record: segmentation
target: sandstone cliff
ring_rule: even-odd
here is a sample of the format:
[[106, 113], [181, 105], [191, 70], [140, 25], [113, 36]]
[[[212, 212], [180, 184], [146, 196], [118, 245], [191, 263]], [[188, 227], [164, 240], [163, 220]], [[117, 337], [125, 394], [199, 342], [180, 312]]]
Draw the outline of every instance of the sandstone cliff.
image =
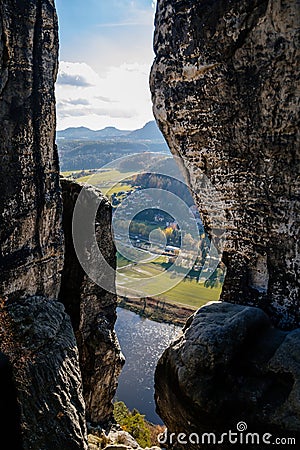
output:
[[[203, 217], [207, 230], [217, 235], [224, 226], [227, 235], [223, 257], [228, 270], [221, 298], [225, 301], [262, 307], [276, 324], [287, 329], [299, 326], [300, 314], [299, 302], [300, 296], [299, 251], [297, 245], [299, 237], [299, 149], [297, 76], [299, 69], [299, 35], [300, 9], [298, 0], [284, 1], [276, 0], [262, 1], [254, 0], [230, 1], [158, 0], [154, 45], [156, 56], [151, 75], [151, 84], [155, 116], [172, 152], [180, 157], [195, 198]], [[208, 177], [218, 195], [201, 190], [202, 173]], [[224, 217], [219, 214], [224, 208]]]
[[[60, 275], [63, 265], [62, 203], [59, 183], [58, 160], [54, 139], [55, 133], [55, 112], [54, 83], [56, 78], [58, 44], [56, 15], [53, 1], [36, 1], [24, 2], [3, 0], [0, 4], [1, 47], [1, 101], [0, 106], [1, 128], [0, 150], [1, 154], [1, 198], [0, 202], [1, 216], [0, 236], [1, 240], [1, 350], [9, 359], [20, 412], [20, 427], [22, 434], [22, 449], [66, 448], [81, 449], [86, 448], [86, 433], [84, 404], [82, 395], [78, 353], [70, 320], [63, 310], [63, 306], [56, 301], [60, 285]], [[8, 405], [14, 399], [7, 398]]]
[[[1, 215], [0, 234], [0, 342], [1, 416], [0, 427], [2, 440], [7, 434], [13, 448], [40, 450], [87, 449], [86, 418], [97, 424], [111, 418], [112, 401], [122, 360], [118, 343], [113, 330], [115, 318], [116, 298], [89, 282], [73, 256], [69, 223], [79, 185], [64, 184], [64, 220], [57, 151], [55, 144], [55, 109], [54, 86], [57, 70], [58, 43], [57, 22], [54, 0], [0, 0], [0, 7], [0, 118], [1, 122], [0, 135], [1, 174], [0, 179], [0, 211]], [[103, 206], [98, 214], [97, 239], [108, 254], [108, 260], [114, 267], [114, 248], [110, 231], [110, 207], [102, 197]]]
[[[116, 294], [108, 292], [93, 282], [85, 273], [79, 262], [74, 248], [72, 232], [72, 221], [75, 203], [83, 187], [77, 183], [62, 178], [61, 182], [63, 194], [63, 227], [65, 239], [65, 257], [61, 288], [59, 298], [64, 305], [71, 318], [78, 346], [79, 351], [83, 385], [83, 391], [86, 408], [86, 416], [88, 421], [95, 424], [104, 423], [112, 419], [113, 409], [112, 400], [116, 392], [118, 379], [124, 360], [114, 330], [117, 302]], [[101, 254], [105, 256], [106, 260], [113, 268], [116, 264], [115, 249], [111, 229], [111, 206], [108, 201], [99, 190], [90, 186], [86, 191], [86, 208], [90, 207], [92, 201], [101, 203], [97, 210], [95, 226], [95, 234]]]
[[[223, 260], [228, 270], [221, 298], [225, 302], [204, 306], [187, 324], [183, 336], [166, 350], [158, 365], [156, 373], [156, 399], [159, 412], [171, 433], [195, 433], [236, 431], [238, 421], [245, 421], [250, 431], [269, 432], [278, 436], [300, 436], [299, 381], [300, 377], [299, 354], [300, 288], [299, 257], [299, 135], [298, 124], [299, 66], [299, 39], [300, 5], [298, 0], [284, 1], [277, 0], [253, 1], [158, 0], [154, 42], [155, 58], [150, 79], [155, 116], [172, 152], [179, 157], [207, 229], [219, 245], [224, 244]], [[189, 443], [185, 446], [176, 444], [174, 448], [207, 448]], [[213, 188], [207, 189], [206, 178]], [[254, 450], [264, 446], [253, 445]]]
[[54, 142], [55, 136], [55, 104], [53, 84], [56, 78], [58, 45], [57, 22], [53, 1], [31, 1], [27, 2], [2, 0], [0, 4], [1, 28], [0, 59], [1, 63], [0, 96], [1, 138], [0, 142], [1, 168], [0, 186], [1, 198], [0, 206], [1, 220], [0, 238], [1, 242], [1, 281], [0, 294], [10, 297], [21, 295], [44, 295], [56, 298], [59, 288], [60, 273], [63, 263], [62, 231], [61, 224], [62, 204], [59, 185], [58, 168], [58, 157]]
[[[183, 432], [188, 436], [195, 432], [201, 441], [202, 433], [215, 433], [216, 439], [214, 448], [219, 449], [227, 448], [230, 443], [226, 438], [221, 446], [216, 445], [223, 434], [230, 431], [237, 434], [239, 422], [245, 422], [249, 433], [260, 433], [261, 441], [245, 447], [256, 450], [265, 448], [261, 438], [266, 432], [272, 435], [271, 444], [277, 438], [285, 437], [300, 439], [299, 379], [300, 371], [299, 361], [300, 329], [287, 332], [274, 328], [266, 314], [260, 308], [248, 307], [222, 302], [216, 302], [201, 308], [188, 321], [181, 336], [165, 351], [157, 366], [155, 378], [158, 411], [170, 431], [178, 435]], [[211, 448], [211, 445], [198, 445], [195, 441], [181, 447], [174, 439], [175, 448], [186, 448], [190, 449]], [[237, 448], [245, 449], [243, 445]]]
[[[12, 371], [19, 411], [18, 429], [22, 432], [22, 449], [82, 449], [87, 448], [84, 404], [82, 394], [78, 352], [70, 320], [63, 310], [63, 306], [56, 301], [60, 286], [60, 275], [63, 263], [62, 203], [59, 182], [58, 158], [54, 142], [55, 130], [55, 110], [54, 83], [56, 78], [58, 45], [57, 20], [53, 1], [31, 1], [27, 2], [2, 0], [0, 4], [1, 48], [1, 99], [0, 106], [1, 128], [0, 150], [1, 156], [0, 180], [1, 198], [0, 202], [1, 218], [0, 236], [1, 244], [1, 285], [0, 344], [1, 350], [8, 358]], [[6, 397], [8, 411], [13, 398]], [[2, 429], [0, 434], [4, 437], [8, 430]]]

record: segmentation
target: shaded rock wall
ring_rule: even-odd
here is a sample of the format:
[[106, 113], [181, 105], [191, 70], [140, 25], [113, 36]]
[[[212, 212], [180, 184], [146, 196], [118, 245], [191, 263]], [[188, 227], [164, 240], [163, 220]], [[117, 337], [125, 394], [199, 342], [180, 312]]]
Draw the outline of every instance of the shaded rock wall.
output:
[[[10, 382], [15, 388], [7, 402], [11, 401], [19, 415], [16, 425], [16, 438], [21, 448], [34, 450], [53, 449], [87, 449], [86, 419], [98, 425], [112, 418], [112, 402], [123, 360], [114, 330], [116, 315], [116, 297], [90, 281], [81, 268], [74, 251], [72, 240], [71, 222], [74, 206], [81, 187], [75, 183], [63, 182], [63, 206], [59, 177], [58, 157], [55, 142], [55, 108], [54, 85], [57, 73], [58, 41], [56, 12], [53, 0], [2, 0], [0, 4], [0, 94], [1, 98], [0, 109], [1, 126], [0, 135], [1, 174], [0, 179], [0, 211], [1, 215], [0, 238], [1, 245], [0, 256], [0, 376], [11, 376]], [[96, 236], [102, 252], [111, 266], [115, 268], [115, 250], [111, 233], [111, 208], [100, 192], [90, 188], [93, 198], [101, 198], [101, 207], [97, 213]], [[7, 432], [4, 421], [0, 421], [1, 435]], [[110, 277], [110, 286], [114, 286], [114, 277]], [[64, 250], [63, 230], [66, 236]]]
[[10, 441], [10, 446], [16, 450], [20, 450], [22, 447], [22, 440], [20, 422], [21, 424], [20, 409], [17, 400], [17, 392], [13, 377], [12, 365], [8, 357], [4, 354], [0, 352], [0, 396], [1, 400], [0, 407], [0, 416], [2, 432], [2, 438]]
[[[21, 434], [16, 445], [24, 449], [38, 450], [87, 449], [85, 417], [78, 352], [70, 319], [57, 299], [63, 262], [62, 203], [59, 182], [58, 158], [54, 141], [55, 133], [55, 112], [54, 83], [56, 78], [58, 45], [57, 20], [53, 0], [1, 0], [0, 5], [0, 124], [0, 218], [0, 349], [9, 366], [0, 367], [1, 375], [11, 373], [10, 384], [16, 389], [6, 401], [13, 404], [17, 401], [18, 418], [16, 428]], [[6, 436], [8, 431], [5, 421], [0, 421], [1, 437]]]
[[[21, 449], [26, 450], [38, 450], [87, 449], [85, 442], [86, 437], [85, 410], [81, 385], [81, 377], [78, 360], [78, 350], [69, 317], [65, 312], [63, 305], [55, 300], [51, 300], [41, 297], [29, 297], [25, 299], [15, 300], [2, 309], [0, 317], [1, 330], [0, 334], [1, 346], [1, 351], [9, 357], [13, 370], [13, 381], [16, 387], [18, 403], [20, 410], [20, 419], [22, 438]], [[7, 431], [1, 422], [1, 436], [5, 436]]]
[[[61, 285], [60, 298], [71, 318], [77, 341], [80, 357], [80, 362], [83, 384], [83, 390], [86, 407], [87, 420], [93, 423], [105, 423], [112, 418], [113, 408], [112, 401], [116, 391], [118, 379], [124, 360], [114, 330], [116, 315], [117, 298], [115, 294], [106, 291], [91, 280], [82, 268], [75, 252], [72, 234], [72, 221], [75, 203], [83, 187], [77, 183], [62, 178], [61, 182], [63, 193], [63, 227], [65, 238], [65, 259]], [[100, 206], [97, 211], [95, 227], [96, 240], [100, 251], [111, 267], [115, 268], [116, 262], [115, 249], [111, 229], [111, 205], [98, 189], [88, 186], [86, 198], [87, 206], [92, 202], [99, 202]], [[83, 213], [84, 217], [89, 217]]]
[[[151, 85], [155, 116], [172, 152], [180, 157], [192, 190], [208, 231], [217, 235], [223, 226], [227, 233], [223, 259], [228, 269], [221, 299], [229, 302], [259, 306], [264, 309], [276, 324], [287, 329], [299, 326], [300, 313], [299, 302], [300, 296], [299, 251], [297, 243], [299, 236], [299, 139], [297, 107], [298, 103], [299, 43], [300, 6], [298, 0], [230, 1], [158, 0], [154, 46], [156, 56], [151, 75]], [[208, 177], [217, 192], [217, 198], [211, 197], [201, 189], [202, 172]], [[224, 217], [220, 216], [219, 202], [224, 206]]]

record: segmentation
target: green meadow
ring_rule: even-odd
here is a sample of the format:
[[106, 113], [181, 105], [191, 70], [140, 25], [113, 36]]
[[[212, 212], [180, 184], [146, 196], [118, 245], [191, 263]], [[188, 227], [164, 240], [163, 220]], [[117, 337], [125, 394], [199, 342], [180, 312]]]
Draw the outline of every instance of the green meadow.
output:
[[[184, 278], [181, 277], [173, 271], [164, 271], [160, 264], [151, 262], [147, 264], [126, 264], [125, 258], [118, 258], [118, 273], [117, 278], [119, 289], [124, 290], [124, 295], [130, 296], [137, 292], [137, 286], [139, 291], [144, 289], [147, 293], [147, 287], [154, 282], [156, 291], [161, 292], [160, 296], [155, 294], [155, 298], [163, 300], [169, 303], [187, 305], [196, 309], [210, 301], [218, 301], [221, 293], [221, 287], [217, 288], [206, 288], [203, 283], [199, 283], [196, 279]], [[175, 286], [169, 289], [170, 283]], [[155, 281], [152, 277], [156, 277]]]

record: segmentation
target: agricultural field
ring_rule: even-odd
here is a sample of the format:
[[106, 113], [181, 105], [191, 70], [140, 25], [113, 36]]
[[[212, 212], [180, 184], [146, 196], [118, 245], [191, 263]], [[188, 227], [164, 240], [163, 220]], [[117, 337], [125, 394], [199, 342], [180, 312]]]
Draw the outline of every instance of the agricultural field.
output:
[[[131, 177], [135, 172], [121, 172], [115, 169], [101, 169], [94, 174], [91, 174], [76, 178], [76, 181], [83, 184], [86, 183], [93, 185], [100, 189], [104, 195], [110, 195], [117, 194], [123, 191], [126, 192], [132, 190], [132, 186], [126, 183], [126, 179]], [[74, 172], [63, 172], [62, 175], [67, 177], [68, 176], [70, 177]]]
[[[117, 253], [117, 282], [119, 294], [128, 297], [137, 295], [137, 285], [140, 293], [145, 291], [145, 296], [151, 296], [151, 292], [155, 292], [153, 297], [166, 302], [181, 305], [186, 305], [195, 309], [205, 304], [210, 301], [218, 300], [221, 292], [221, 286], [206, 287], [203, 282], [198, 282], [196, 278], [185, 277], [184, 279], [179, 272], [166, 270], [168, 259], [165, 255], [158, 256], [153, 262], [136, 264]], [[75, 176], [77, 182], [91, 184], [98, 187], [101, 191], [111, 199], [113, 205], [123, 200], [130, 191], [134, 191], [136, 187], [126, 183], [126, 179], [131, 178], [135, 172], [122, 172], [114, 168], [106, 168], [93, 173], [79, 175], [81, 171], [76, 172], [64, 172], [63, 175], [70, 177]], [[151, 231], [160, 227], [163, 232], [163, 225], [147, 221], [145, 217], [143, 221], [136, 219], [132, 224], [131, 233], [140, 239], [145, 240]]]
[[[158, 261], [146, 264], [126, 264], [126, 259], [118, 257], [118, 263], [117, 284], [121, 295], [127, 296], [134, 295], [137, 291], [137, 285], [139, 293], [143, 291], [148, 292], [153, 282], [153, 277], [155, 277], [155, 289], [163, 293], [154, 297], [163, 300], [169, 303], [187, 305], [194, 308], [198, 308], [210, 301], [216, 301], [220, 298], [221, 287], [216, 287], [208, 288], [204, 286], [204, 283], [200, 283], [195, 279], [186, 278], [182, 279], [175, 271], [166, 272], [158, 262]], [[177, 285], [168, 290], [170, 283]]]

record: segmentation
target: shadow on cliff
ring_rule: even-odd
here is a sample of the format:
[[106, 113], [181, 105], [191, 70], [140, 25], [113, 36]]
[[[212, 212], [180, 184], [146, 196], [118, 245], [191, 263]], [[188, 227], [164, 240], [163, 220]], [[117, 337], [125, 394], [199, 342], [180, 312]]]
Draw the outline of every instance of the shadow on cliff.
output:
[[1, 440], [9, 441], [9, 447], [15, 450], [22, 450], [21, 439], [20, 412], [17, 401], [17, 394], [15, 386], [13, 382], [13, 377], [12, 368], [8, 358], [4, 354], [0, 352], [0, 430]]

